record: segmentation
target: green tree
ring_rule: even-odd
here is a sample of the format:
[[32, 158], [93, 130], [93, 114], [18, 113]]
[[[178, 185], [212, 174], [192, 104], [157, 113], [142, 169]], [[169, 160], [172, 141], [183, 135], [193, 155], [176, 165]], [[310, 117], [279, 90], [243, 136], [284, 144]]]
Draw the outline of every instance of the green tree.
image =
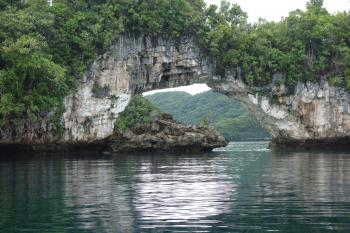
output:
[[45, 42], [39, 37], [34, 37], [23, 35], [15, 41], [6, 40], [2, 43], [1, 50], [1, 60], [6, 63], [0, 73], [0, 91], [1, 95], [0, 104], [0, 112], [3, 125], [14, 122], [19, 123], [21, 119], [28, 119], [32, 122], [36, 122], [38, 114], [44, 114], [52, 109], [58, 108], [62, 102], [61, 98], [68, 92], [67, 80], [65, 74], [65, 69], [53, 62], [50, 56], [45, 55], [43, 51], [45, 48]]

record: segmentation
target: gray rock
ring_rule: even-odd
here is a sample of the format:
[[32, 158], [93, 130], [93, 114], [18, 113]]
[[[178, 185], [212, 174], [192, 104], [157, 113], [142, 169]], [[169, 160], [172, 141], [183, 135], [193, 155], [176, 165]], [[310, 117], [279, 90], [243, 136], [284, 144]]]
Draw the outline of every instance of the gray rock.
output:
[[[165, 151], [163, 150], [172, 151], [207, 151], [219, 147], [226, 146], [227, 143], [223, 136], [212, 128], [194, 128], [172, 120], [160, 120], [156, 123], [153, 123], [149, 126], [150, 130], [133, 136], [132, 138], [118, 138], [118, 134], [109, 141], [110, 147], [115, 152], [143, 150], [150, 150]], [[130, 129], [135, 133], [135, 129]], [[157, 134], [153, 132], [158, 131]]]
[[127, 139], [131, 139], [132, 138], [134, 134], [133, 133], [130, 129], [126, 129], [122, 134], [123, 137]]
[[163, 118], [161, 119], [168, 120], [172, 120], [173, 118], [173, 116], [171, 114], [167, 113], [162, 113], [161, 117]]
[[150, 120], [151, 122], [155, 122], [159, 120], [161, 117], [160, 112], [155, 110], [152, 110], [149, 114]]
[[169, 127], [165, 127], [163, 130], [164, 134], [169, 135], [170, 133], [170, 131]]

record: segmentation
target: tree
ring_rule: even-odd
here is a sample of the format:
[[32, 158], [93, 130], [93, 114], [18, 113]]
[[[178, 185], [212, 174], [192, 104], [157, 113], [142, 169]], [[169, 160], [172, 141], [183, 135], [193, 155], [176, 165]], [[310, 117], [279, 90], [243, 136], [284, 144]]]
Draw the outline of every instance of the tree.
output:
[[23, 35], [15, 41], [6, 40], [1, 47], [1, 60], [6, 63], [5, 67], [1, 70], [0, 75], [1, 80], [0, 85], [0, 91], [1, 95], [0, 104], [0, 114], [2, 117], [2, 126], [12, 122], [18, 122], [22, 119], [29, 119], [32, 123], [36, 121], [38, 115], [58, 108], [61, 103], [61, 98], [67, 93], [68, 89], [65, 71], [62, 67], [56, 64], [51, 60], [50, 56], [46, 56], [43, 52], [45, 42], [40, 38]]
[[232, 26], [239, 26], [246, 23], [247, 21], [247, 13], [243, 11], [239, 5], [235, 4], [233, 4], [231, 5], [228, 1], [222, 0], [221, 2], [220, 9], [220, 13], [224, 20], [230, 24]]
[[310, 1], [306, 3], [307, 9], [310, 10], [320, 10], [322, 9], [324, 4], [324, 0], [310, 0]]
[[23, 6], [23, 1], [21, 0], [0, 0], [0, 10], [3, 10], [8, 7], [19, 7]]

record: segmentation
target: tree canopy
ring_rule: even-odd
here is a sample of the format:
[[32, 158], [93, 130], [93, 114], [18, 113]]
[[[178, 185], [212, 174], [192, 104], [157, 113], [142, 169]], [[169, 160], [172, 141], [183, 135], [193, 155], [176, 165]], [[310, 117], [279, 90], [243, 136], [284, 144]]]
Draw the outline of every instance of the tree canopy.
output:
[[[262, 86], [270, 83], [274, 73], [283, 73], [286, 77], [287, 84], [292, 85], [297, 81], [303, 81], [307, 80], [316, 81], [323, 76], [328, 78], [333, 84], [350, 88], [350, 62], [349, 58], [350, 34], [350, 16], [348, 12], [343, 12], [332, 15], [324, 8], [322, 0], [312, 0], [307, 3], [307, 11], [298, 10], [290, 12], [289, 16], [278, 22], [269, 22], [262, 20], [252, 25], [246, 22], [246, 14], [236, 5], [231, 5], [223, 1], [219, 10], [214, 6], [209, 7], [206, 14], [207, 20], [205, 29], [199, 32], [199, 40], [208, 53], [219, 63], [222, 72], [226, 70], [237, 72], [237, 68], [241, 69], [243, 77], [246, 83], [252, 86]], [[232, 23], [232, 18], [239, 19], [239, 23]], [[234, 16], [226, 17], [233, 12]]]

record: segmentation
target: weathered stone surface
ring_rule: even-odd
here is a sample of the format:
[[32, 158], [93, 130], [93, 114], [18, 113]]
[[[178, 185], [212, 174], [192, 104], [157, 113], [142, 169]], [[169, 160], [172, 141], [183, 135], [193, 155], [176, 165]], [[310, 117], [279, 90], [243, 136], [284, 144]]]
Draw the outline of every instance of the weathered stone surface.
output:
[[[146, 150], [167, 151], [178, 152], [176, 151], [192, 152], [209, 151], [215, 148], [226, 146], [227, 142], [224, 137], [212, 128], [203, 127], [193, 128], [168, 118], [170, 118], [168, 113], [164, 119], [164, 115], [159, 121], [143, 125], [145, 129], [142, 133], [138, 130], [139, 126], [125, 131], [129, 134], [116, 132], [113, 136], [109, 138], [108, 143], [112, 151], [117, 152], [135, 151], [136, 150], [141, 151]], [[129, 133], [131, 129], [132, 133]]]
[[52, 115], [49, 114], [41, 119], [35, 124], [28, 122], [20, 126], [0, 129], [0, 143], [21, 143], [25, 142], [34, 144], [51, 143], [87, 143], [104, 139], [113, 133], [114, 124], [118, 116], [126, 107], [134, 94], [148, 90], [180, 86], [207, 81], [211, 68], [209, 62], [203, 57], [191, 37], [185, 36], [176, 40], [169, 38], [134, 37], [126, 35], [120, 37], [118, 41], [104, 54], [99, 57], [92, 65], [87, 74], [78, 81], [76, 89], [64, 99], [65, 110], [62, 120], [64, 131], [63, 135], [56, 138], [53, 131]]
[[337, 139], [341, 140], [345, 146], [344, 140], [350, 136], [350, 94], [342, 88], [330, 86], [328, 82], [324, 79], [319, 83], [305, 82], [307, 83], [298, 82], [292, 93], [288, 93], [288, 88], [282, 84], [277, 87], [270, 87], [271, 92], [261, 92], [257, 90], [253, 90], [243, 83], [240, 78], [231, 76], [219, 82], [209, 84], [215, 91], [220, 92], [239, 100], [261, 121], [263, 126], [271, 132], [273, 139], [272, 145], [277, 147], [290, 146], [298, 146], [305, 147], [309, 144], [314, 146], [319, 145], [327, 145], [336, 144]]
[[155, 122], [159, 120], [160, 118], [161, 117], [159, 112], [154, 110], [150, 112], [149, 117], [150, 115], [150, 120], [151, 122]]
[[[125, 109], [134, 94], [148, 90], [188, 85], [193, 83], [208, 80], [209, 63], [201, 55], [199, 50], [190, 37], [185, 37], [179, 40], [159, 38], [122, 36], [114, 45], [93, 64], [88, 74], [82, 79], [74, 92], [65, 99], [65, 104], [66, 110], [63, 117], [65, 128], [64, 138], [60, 140], [64, 142], [88, 142], [94, 140], [101, 140], [111, 135], [113, 131], [114, 125], [119, 113]], [[108, 88], [108, 93], [102, 96], [94, 95], [94, 85], [102, 88]], [[160, 116], [156, 115], [151, 117], [151, 121], [157, 121]], [[89, 119], [89, 124], [83, 124]]]
[[168, 120], [172, 120], [173, 118], [171, 114], [167, 113], [162, 113], [162, 118]]

